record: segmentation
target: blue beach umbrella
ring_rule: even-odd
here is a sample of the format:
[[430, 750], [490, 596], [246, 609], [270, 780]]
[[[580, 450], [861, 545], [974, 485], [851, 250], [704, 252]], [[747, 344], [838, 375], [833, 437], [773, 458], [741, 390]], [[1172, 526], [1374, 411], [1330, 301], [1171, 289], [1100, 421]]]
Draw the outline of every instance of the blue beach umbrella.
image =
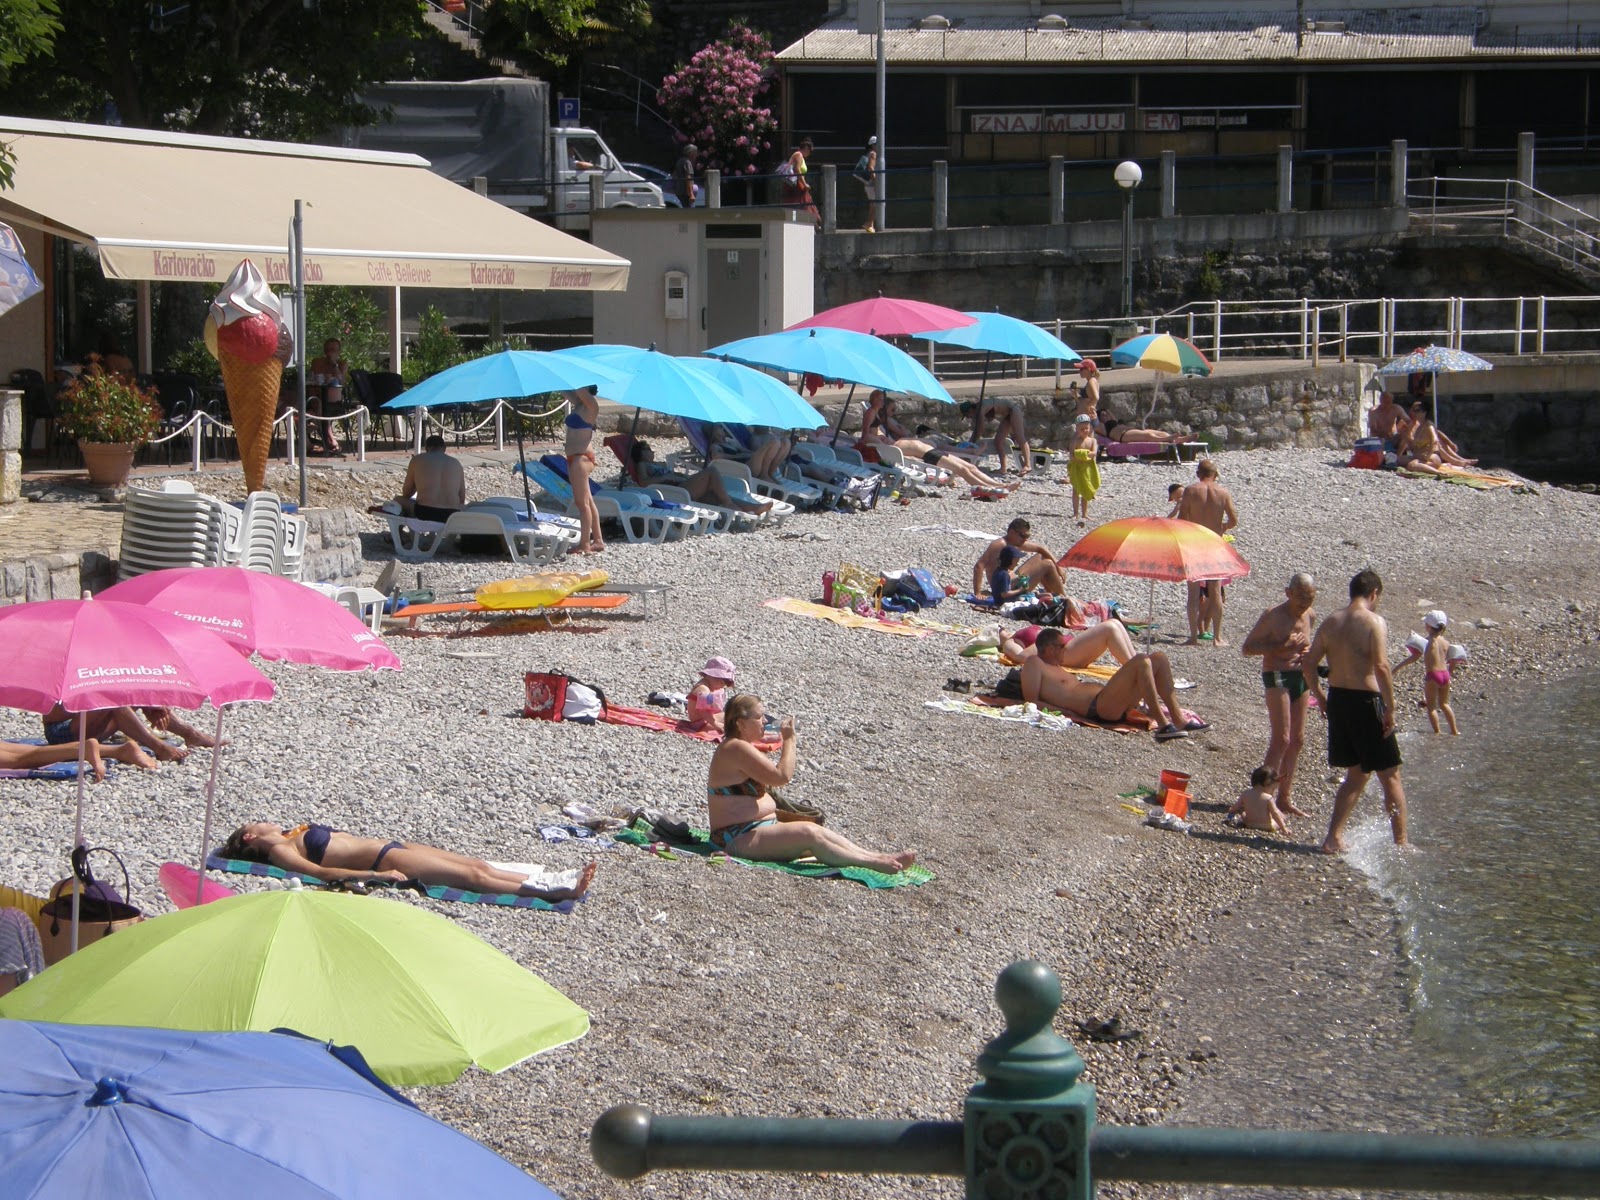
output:
[[827, 380], [836, 380], [892, 392], [908, 393], [945, 403], [955, 403], [947, 391], [920, 363], [890, 343], [872, 335], [836, 328], [819, 327], [790, 330], [742, 339], [711, 348], [703, 354], [758, 366], [814, 375]]
[[809, 403], [772, 375], [740, 363], [725, 360], [686, 357], [679, 360], [692, 369], [705, 374], [737, 393], [766, 416], [756, 423], [780, 429], [813, 429], [827, 424], [824, 417]]
[[508, 1161], [424, 1113], [373, 1077], [358, 1053], [287, 1033], [201, 1033], [124, 1027], [112, 1028], [4, 1020], [0, 1030], [0, 1195], [44, 1198], [114, 1196], [122, 1200], [199, 1200], [221, 1194], [291, 1200], [489, 1195], [526, 1200], [556, 1200], [556, 1195]]
[[[507, 350], [477, 358], [439, 372], [381, 406], [385, 409], [460, 406], [505, 399], [509, 400], [606, 384], [614, 386], [621, 384], [621, 376], [600, 364], [562, 357], [555, 352]], [[514, 422], [520, 463], [525, 464], [522, 421]], [[524, 474], [524, 498], [530, 513], [533, 509], [532, 496]]]
[[554, 352], [506, 350], [462, 363], [435, 374], [381, 406], [388, 410], [468, 405], [503, 399], [517, 399], [535, 395], [621, 382], [621, 377], [600, 364], [565, 358]]
[[917, 335], [934, 343], [985, 350], [985, 358], [978, 402], [979, 410], [974, 423], [974, 441], [982, 420], [981, 411], [992, 354], [999, 354], [1016, 357], [1030, 357], [1071, 362], [1080, 360], [1082, 356], [1063, 341], [1032, 323], [996, 312], [968, 312], [963, 315], [973, 318], [973, 323], [961, 327]]
[[1432, 420], [1437, 421], [1438, 411], [1438, 374], [1492, 370], [1493, 364], [1471, 353], [1450, 347], [1430, 344], [1379, 367], [1375, 374], [1381, 376], [1406, 376], [1419, 373], [1428, 373], [1433, 377], [1430, 391], [1432, 406]]
[[605, 367], [621, 382], [600, 384], [599, 396], [615, 403], [668, 415], [721, 423], [765, 424], [756, 408], [734, 391], [674, 357], [651, 348], [596, 343], [552, 352], [553, 356]]

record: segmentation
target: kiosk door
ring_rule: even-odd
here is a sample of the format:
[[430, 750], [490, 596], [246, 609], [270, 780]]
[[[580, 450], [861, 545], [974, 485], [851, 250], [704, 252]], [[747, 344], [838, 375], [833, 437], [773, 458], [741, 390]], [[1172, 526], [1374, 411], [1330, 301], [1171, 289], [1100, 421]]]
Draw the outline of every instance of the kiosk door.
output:
[[758, 239], [735, 247], [708, 245], [706, 249], [707, 310], [706, 315], [707, 346], [714, 346], [761, 333], [763, 247]]

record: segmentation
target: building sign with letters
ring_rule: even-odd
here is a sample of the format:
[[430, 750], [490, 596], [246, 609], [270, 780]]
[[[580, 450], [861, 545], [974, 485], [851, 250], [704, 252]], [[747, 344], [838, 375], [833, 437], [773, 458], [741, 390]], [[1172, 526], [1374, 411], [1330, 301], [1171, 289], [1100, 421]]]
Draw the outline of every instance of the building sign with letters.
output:
[[1127, 113], [1122, 111], [1076, 112], [1050, 112], [976, 113], [971, 115], [971, 133], [1077, 133], [1118, 132], [1127, 128]]

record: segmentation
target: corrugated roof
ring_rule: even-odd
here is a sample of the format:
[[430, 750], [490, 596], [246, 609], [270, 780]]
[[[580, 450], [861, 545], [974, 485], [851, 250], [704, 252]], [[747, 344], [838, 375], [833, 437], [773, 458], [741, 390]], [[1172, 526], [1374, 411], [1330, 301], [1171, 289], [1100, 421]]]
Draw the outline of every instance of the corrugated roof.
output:
[[[1481, 58], [1512, 59], [1600, 56], [1600, 34], [1533, 34], [1478, 26], [1479, 10], [1470, 8], [1308, 11], [1308, 29], [1296, 43], [1296, 16], [1292, 11], [1277, 17], [1246, 13], [1148, 15], [1149, 28], [1125, 28], [1124, 18], [1073, 17], [1067, 30], [1042, 30], [1013, 18], [982, 17], [954, 18], [949, 30], [891, 29], [886, 33], [885, 58], [897, 65], [1009, 65], [1273, 62], [1423, 62]], [[865, 64], [874, 61], [873, 37], [858, 32], [853, 19], [829, 22], [777, 53], [783, 64]]]

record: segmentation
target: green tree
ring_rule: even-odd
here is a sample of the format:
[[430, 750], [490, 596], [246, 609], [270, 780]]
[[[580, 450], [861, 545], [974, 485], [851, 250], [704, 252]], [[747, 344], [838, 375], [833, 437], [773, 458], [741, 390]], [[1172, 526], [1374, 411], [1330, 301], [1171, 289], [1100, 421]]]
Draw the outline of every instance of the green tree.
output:
[[538, 66], [548, 65], [562, 82], [585, 55], [639, 36], [651, 26], [653, 19], [649, 0], [498, 0], [487, 7], [482, 42], [485, 52]]
[[[55, 0], [0, 0], [0, 86], [8, 78], [15, 67], [31, 58], [49, 53], [60, 30], [59, 11]], [[9, 146], [0, 143], [0, 190], [12, 186], [15, 160]]]
[[[410, 49], [423, 30], [417, 0], [193, 0], [187, 4], [142, 0], [76, 0], [61, 13], [58, 45], [71, 50], [67, 60], [34, 41], [0, 88], [0, 109], [63, 119], [103, 120], [113, 111], [128, 126], [305, 141], [337, 125], [370, 119], [354, 96], [368, 82], [408, 75]], [[4, 5], [42, 5], [50, 0], [0, 0]]]
[[403, 361], [402, 374], [408, 386], [466, 360], [469, 356], [464, 353], [459, 338], [449, 326], [443, 312], [431, 306], [420, 315], [415, 344]]
[[368, 291], [356, 287], [340, 286], [319, 286], [307, 288], [307, 360], [321, 353], [321, 347], [328, 338], [337, 338], [341, 341], [344, 360], [352, 369], [377, 370], [380, 355], [388, 352], [388, 335], [384, 326], [385, 315]]

